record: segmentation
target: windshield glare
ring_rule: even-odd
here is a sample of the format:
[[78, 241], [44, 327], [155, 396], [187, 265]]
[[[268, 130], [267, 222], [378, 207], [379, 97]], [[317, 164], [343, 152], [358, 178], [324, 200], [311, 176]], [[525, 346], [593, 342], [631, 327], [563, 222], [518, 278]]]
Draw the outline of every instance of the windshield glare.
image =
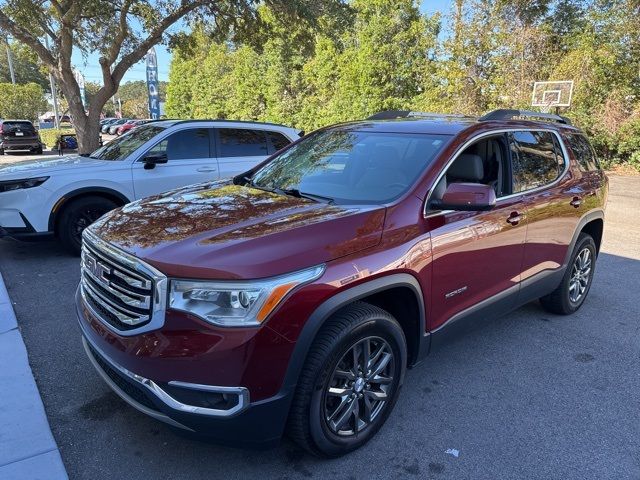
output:
[[130, 131], [125, 135], [111, 141], [92, 153], [89, 157], [104, 160], [112, 160], [114, 161], [123, 160], [143, 144], [151, 139], [159, 133], [163, 131], [165, 127], [155, 126], [142, 126]]
[[447, 136], [428, 134], [408, 134], [354, 131], [343, 128], [323, 131], [313, 134], [279, 155], [252, 176], [252, 185], [259, 188], [287, 190], [298, 190], [303, 193], [331, 198], [337, 203], [382, 203], [390, 201], [404, 193], [431, 162], [446, 142]]

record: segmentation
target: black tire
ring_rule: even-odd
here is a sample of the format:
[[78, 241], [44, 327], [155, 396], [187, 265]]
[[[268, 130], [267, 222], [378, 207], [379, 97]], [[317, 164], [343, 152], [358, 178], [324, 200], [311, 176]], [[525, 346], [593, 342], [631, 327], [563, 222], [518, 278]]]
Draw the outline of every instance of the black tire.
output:
[[102, 197], [94, 196], [88, 196], [73, 200], [64, 206], [59, 218], [57, 225], [56, 233], [61, 241], [70, 252], [76, 255], [80, 255], [81, 245], [81, 236], [82, 230], [106, 213], [118, 206], [114, 201]]
[[5, 153], [4, 149], [0, 149], [0, 156], [5, 154]]
[[37, 154], [39, 155], [43, 154], [43, 148], [44, 147], [40, 146], [35, 149], [35, 154]]
[[[590, 290], [595, 269], [595, 265], [597, 254], [596, 244], [591, 236], [585, 233], [580, 233], [561, 283], [554, 291], [547, 295], [540, 298], [541, 305], [547, 310], [553, 313], [564, 315], [568, 315], [577, 311], [583, 304]], [[584, 251], [588, 249], [590, 262], [588, 274], [579, 276], [584, 280], [584, 290], [581, 292], [582, 286], [572, 289], [572, 281], [575, 277], [579, 254], [585, 255]], [[575, 299], [576, 291], [579, 291], [579, 297]]]
[[[398, 397], [406, 369], [407, 355], [406, 340], [402, 329], [392, 315], [378, 307], [362, 302], [356, 302], [335, 313], [320, 330], [312, 345], [299, 378], [288, 420], [287, 430], [290, 437], [298, 444], [314, 455], [326, 457], [338, 457], [359, 448], [372, 438], [383, 425], [391, 412]], [[351, 381], [339, 374], [354, 372], [357, 367], [343, 373], [343, 367], [349, 353], [355, 365], [355, 358], [363, 359], [366, 349], [384, 354], [387, 363], [381, 375], [374, 375], [373, 368], [368, 379], [356, 372]], [[338, 403], [333, 415], [342, 407], [345, 414], [336, 416], [348, 418], [348, 424], [354, 423], [351, 433], [343, 433], [327, 415], [332, 402]], [[344, 396], [330, 395], [329, 389], [333, 385], [332, 392], [337, 388], [350, 392]], [[340, 377], [345, 378], [344, 385], [333, 383]], [[384, 394], [385, 401], [376, 400], [380, 394]], [[358, 411], [352, 420], [352, 413], [349, 409]], [[353, 354], [352, 348], [363, 355]], [[379, 359], [373, 365], [383, 364]], [[360, 419], [360, 408], [364, 418]], [[369, 359], [377, 358], [369, 354]]]

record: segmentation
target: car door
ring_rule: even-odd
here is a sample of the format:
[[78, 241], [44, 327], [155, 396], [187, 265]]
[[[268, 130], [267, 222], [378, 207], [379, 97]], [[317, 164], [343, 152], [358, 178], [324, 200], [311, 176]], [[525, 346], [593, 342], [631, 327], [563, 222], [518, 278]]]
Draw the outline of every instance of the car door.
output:
[[[451, 320], [470, 315], [478, 308], [486, 307], [497, 314], [510, 310], [517, 300], [526, 232], [526, 217], [524, 195], [511, 193], [510, 181], [509, 154], [504, 134], [494, 138], [498, 149], [500, 167], [495, 174], [501, 177], [500, 186], [496, 186], [497, 199], [495, 207], [488, 211], [457, 211], [427, 212], [427, 220], [430, 228], [432, 245], [431, 312], [428, 328], [434, 330]], [[487, 178], [487, 158], [483, 158], [483, 167], [471, 168], [460, 168], [461, 163], [477, 161], [480, 152], [472, 144], [464, 151], [475, 151], [471, 154], [463, 153], [453, 161], [436, 185], [449, 182], [466, 182], [492, 184], [495, 179]]]
[[[213, 153], [215, 149], [213, 143], [211, 128], [192, 128], [177, 130], [165, 137], [144, 153], [133, 165], [133, 181], [136, 198], [140, 198], [164, 192], [171, 189], [196, 183], [219, 179], [219, 171], [217, 161]], [[144, 164], [144, 157], [152, 155], [166, 154], [168, 163], [151, 166]]]
[[215, 128], [218, 162], [220, 170], [220, 178], [229, 178], [244, 172], [250, 169], [268, 157], [270, 150], [268, 141], [265, 131], [256, 129], [246, 128]]
[[511, 146], [514, 178], [514, 191], [524, 193], [528, 217], [527, 235], [523, 261], [523, 282], [543, 273], [556, 270], [563, 264], [580, 216], [580, 203], [576, 203], [576, 199], [581, 200], [584, 194], [568, 168], [568, 160], [556, 132], [549, 130], [528, 130], [509, 133], [509, 142]]

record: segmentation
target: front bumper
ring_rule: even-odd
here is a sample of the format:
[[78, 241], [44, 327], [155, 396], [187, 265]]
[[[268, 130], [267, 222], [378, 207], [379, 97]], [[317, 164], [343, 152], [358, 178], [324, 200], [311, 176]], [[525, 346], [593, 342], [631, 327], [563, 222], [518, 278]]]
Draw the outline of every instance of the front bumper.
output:
[[[199, 383], [168, 381], [164, 379], [150, 378], [148, 373], [134, 373], [132, 364], [125, 367], [105, 351], [110, 347], [109, 337], [114, 335], [105, 330], [97, 336], [90, 312], [82, 305], [81, 294], [76, 294], [77, 314], [83, 337], [83, 345], [92, 364], [106, 383], [124, 400], [139, 411], [178, 429], [229, 445], [242, 446], [268, 447], [277, 443], [283, 433], [292, 396], [292, 390], [282, 390], [270, 397], [251, 402], [249, 389], [244, 387], [220, 386]], [[176, 398], [193, 391], [206, 394], [218, 395], [227, 394], [233, 407], [223, 409], [207, 408]], [[199, 366], [185, 364], [184, 368], [192, 371]], [[198, 358], [193, 358], [192, 364], [198, 363]]]

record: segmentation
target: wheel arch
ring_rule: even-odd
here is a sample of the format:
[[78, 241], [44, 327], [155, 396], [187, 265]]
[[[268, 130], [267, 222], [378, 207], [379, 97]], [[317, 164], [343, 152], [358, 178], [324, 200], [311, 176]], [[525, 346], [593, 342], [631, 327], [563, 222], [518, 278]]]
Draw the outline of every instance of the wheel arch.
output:
[[566, 254], [563, 266], [567, 266], [569, 262], [570, 258], [578, 239], [579, 235], [584, 232], [591, 235], [596, 243], [597, 251], [599, 253], [604, 226], [604, 210], [594, 210], [581, 217], [578, 224]]
[[71, 201], [85, 197], [95, 196], [111, 200], [120, 206], [121, 206], [132, 201], [123, 194], [113, 189], [105, 187], [83, 187], [69, 192], [60, 197], [60, 198], [53, 206], [48, 219], [48, 231], [55, 232], [60, 214], [69, 203]]
[[[288, 390], [295, 387], [309, 351], [322, 326], [339, 310], [356, 301], [364, 301], [375, 305], [388, 311], [398, 320], [407, 338], [408, 358], [409, 365], [415, 365], [420, 358], [428, 352], [429, 346], [429, 336], [426, 332], [426, 319], [424, 299], [420, 285], [415, 277], [406, 273], [388, 275], [374, 279], [339, 292], [328, 299], [315, 309], [305, 324], [297, 341], [286, 372], [283, 388]], [[398, 318], [398, 313], [408, 313], [409, 315]], [[405, 301], [414, 302], [407, 305], [403, 305]]]

